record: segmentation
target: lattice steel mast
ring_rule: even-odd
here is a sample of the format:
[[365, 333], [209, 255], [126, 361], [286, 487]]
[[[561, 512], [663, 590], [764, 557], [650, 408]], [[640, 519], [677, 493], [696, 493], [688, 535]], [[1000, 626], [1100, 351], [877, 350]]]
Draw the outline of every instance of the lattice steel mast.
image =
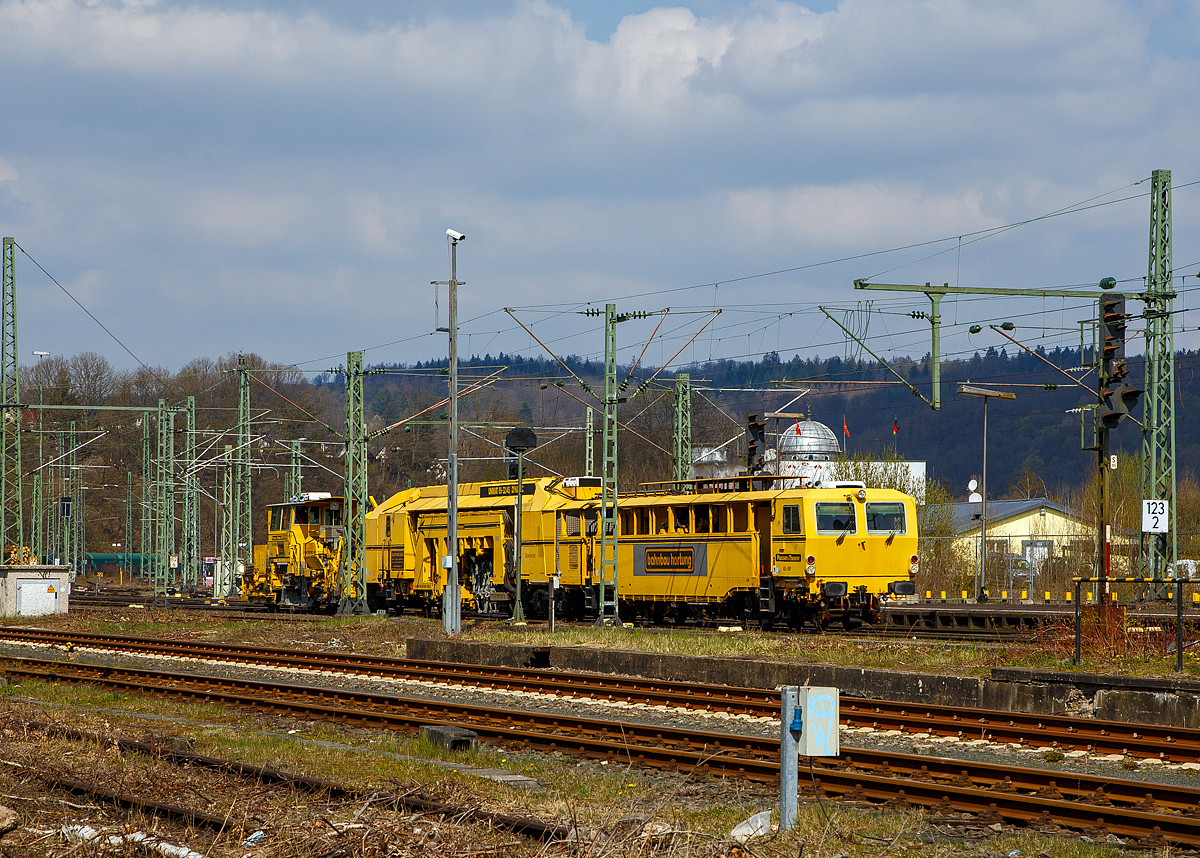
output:
[[234, 513], [235, 517], [234, 530], [235, 547], [234, 572], [236, 584], [240, 592], [239, 562], [247, 568], [252, 567], [252, 505], [250, 464], [251, 466], [251, 406], [249, 369], [243, 355], [239, 354], [237, 370], [238, 374], [239, 414], [234, 461], [234, 474], [235, 490]]
[[[2, 306], [3, 318], [2, 351], [0, 355], [0, 407], [3, 411], [0, 427], [0, 528], [0, 551], [3, 555], [3, 562], [22, 562], [20, 556], [24, 543], [20, 425], [21, 421], [15, 291], [15, 240], [6, 236], [3, 240], [2, 278]], [[12, 561], [8, 552], [16, 550], [17, 559]]]
[[200, 543], [200, 479], [197, 467], [196, 420], [196, 404], [194, 395], [186, 398], [185, 416], [186, 422], [182, 463], [183, 473], [182, 513], [180, 563], [184, 587], [194, 587], [199, 583], [201, 558]]
[[672, 479], [678, 484], [690, 478], [692, 455], [692, 447], [690, 393], [690, 376], [686, 374], [677, 374], [675, 378], [673, 434]]
[[1171, 174], [1169, 170], [1154, 170], [1151, 179], [1150, 232], [1147, 287], [1145, 297], [1145, 398], [1143, 420], [1143, 498], [1169, 501], [1169, 532], [1164, 534], [1148, 534], [1143, 549], [1144, 574], [1149, 577], [1162, 577], [1175, 568], [1177, 557], [1176, 451], [1174, 414], [1175, 410], [1175, 387], [1173, 325], [1173, 298], [1171, 199]]
[[154, 591], [155, 599], [165, 599], [168, 576], [172, 574], [170, 563], [171, 557], [175, 552], [175, 531], [174, 498], [175, 480], [174, 423], [175, 411], [167, 407], [165, 400], [159, 399], [158, 404], [158, 432], [157, 455], [155, 466], [155, 560]]
[[367, 442], [364, 409], [362, 352], [349, 352], [347, 356], [346, 377], [347, 399], [344, 466], [344, 488], [343, 537], [339, 586], [339, 614], [365, 614], [368, 610], [365, 580], [365, 532], [364, 517], [368, 510], [367, 457]]

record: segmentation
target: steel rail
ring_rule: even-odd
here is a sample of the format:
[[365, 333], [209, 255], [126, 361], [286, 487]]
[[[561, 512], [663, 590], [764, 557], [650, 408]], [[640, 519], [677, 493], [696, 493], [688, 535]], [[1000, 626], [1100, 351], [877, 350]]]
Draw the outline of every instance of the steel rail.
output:
[[[467, 725], [485, 738], [509, 748], [545, 750], [668, 769], [701, 769], [774, 784], [778, 779], [779, 740], [624, 723], [418, 700], [360, 692], [96, 665], [7, 658], [0, 661], [9, 677], [92, 684], [134, 692], [215, 701], [309, 718], [315, 717], [366, 727], [414, 730], [423, 723]], [[819, 785], [827, 794], [945, 808], [984, 814], [1025, 824], [1041, 819], [1048, 808], [1057, 822], [1074, 827], [1094, 827], [1102, 817], [1109, 831], [1127, 836], [1155, 837], [1155, 831], [1175, 844], [1200, 846], [1200, 790], [1140, 782], [930, 757], [853, 749], [838, 761], [821, 761]]]
[[[779, 716], [778, 692], [759, 689], [617, 676], [425, 661], [380, 656], [356, 655], [239, 645], [165, 641], [126, 636], [87, 634], [0, 626], [0, 639], [81, 646], [294, 669], [316, 670], [386, 678], [475, 685], [485, 688], [634, 703], [665, 705], [770, 718]], [[1181, 762], [1196, 762], [1200, 757], [1200, 729], [1156, 725], [879, 700], [842, 696], [841, 717], [846, 727], [863, 726], [912, 734], [943, 735], [1091, 753], [1150, 757]]]
[[[31, 722], [25, 728], [64, 736], [75, 740], [96, 742], [125, 752], [138, 752], [188, 766], [229, 772], [248, 779], [283, 785], [342, 799], [371, 797], [375, 803], [392, 803], [424, 814], [439, 813], [454, 817], [464, 817], [500, 826], [521, 834], [544, 840], [561, 840], [570, 837], [571, 828], [539, 820], [487, 811], [480, 808], [446, 804], [413, 793], [383, 794], [311, 777], [235, 761], [171, 749], [159, 744], [118, 737], [99, 735], [68, 726]], [[179, 815], [176, 811], [206, 821], [213, 818], [173, 806], [142, 802], [140, 806], [152, 811], [164, 806], [171, 815]], [[108, 797], [107, 792], [96, 793]]]

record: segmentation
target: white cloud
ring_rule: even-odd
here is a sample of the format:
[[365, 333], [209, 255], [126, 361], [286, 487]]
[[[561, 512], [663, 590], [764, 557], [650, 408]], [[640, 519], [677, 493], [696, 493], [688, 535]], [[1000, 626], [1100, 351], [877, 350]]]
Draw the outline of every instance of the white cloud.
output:
[[[271, 353], [271, 343], [212, 341], [212, 337], [260, 337], [284, 345], [296, 319], [320, 319], [321, 335], [344, 348], [422, 333], [432, 312], [373, 312], [395, 296], [396, 284], [444, 279], [444, 229], [451, 225], [470, 234], [460, 262], [485, 289], [469, 298], [481, 313], [510, 302], [592, 300], [726, 278], [980, 229], [1038, 214], [1172, 166], [1179, 181], [1198, 179], [1197, 63], [1154, 48], [1145, 9], [1132, 1], [844, 0], [828, 13], [774, 0], [720, 6], [711, 16], [668, 6], [625, 16], [606, 43], [589, 39], [567, 11], [543, 0], [472, 7], [358, 26], [333, 17], [237, 4], [46, 0], [1, 0], [0, 109], [12, 118], [0, 143], [0, 232], [21, 232], [65, 282], [98, 271], [98, 299], [126, 300], [154, 331], [184, 296], [203, 307], [195, 339], [162, 346], [169, 355], [217, 354], [241, 346]], [[1027, 264], [1027, 276], [1068, 283], [1099, 246], [1113, 263], [1144, 268], [1144, 207], [1141, 202], [1019, 233], [1032, 246], [1018, 253], [975, 245], [963, 260], [980, 272]], [[218, 292], [252, 315], [271, 307], [272, 327], [230, 321], [221, 301], [199, 300], [215, 272]], [[836, 299], [850, 279], [840, 269], [836, 277], [813, 273], [805, 288]], [[301, 291], [335, 298], [318, 314], [281, 299]], [[1190, 231], [1176, 229], [1183, 259]], [[1111, 238], [1129, 231], [1128, 249]]]
[[729, 224], [741, 240], [747, 243], [785, 241], [795, 245], [837, 248], [891, 246], [926, 238], [990, 228], [1001, 225], [997, 217], [986, 215], [981, 209], [981, 194], [970, 190], [956, 196], [933, 193], [914, 185], [903, 187], [880, 184], [855, 183], [844, 186], [815, 186], [780, 189], [763, 188], [732, 192], [729, 198]]

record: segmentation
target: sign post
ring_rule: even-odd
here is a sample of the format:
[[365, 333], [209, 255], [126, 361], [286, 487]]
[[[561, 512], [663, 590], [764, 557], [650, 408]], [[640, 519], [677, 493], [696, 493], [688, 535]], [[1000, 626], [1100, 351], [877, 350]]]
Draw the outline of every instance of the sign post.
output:
[[840, 755], [840, 691], [837, 687], [785, 686], [781, 690], [781, 710], [780, 831], [788, 830], [795, 826], [798, 801], [798, 757], [802, 755], [810, 757], [835, 757]]

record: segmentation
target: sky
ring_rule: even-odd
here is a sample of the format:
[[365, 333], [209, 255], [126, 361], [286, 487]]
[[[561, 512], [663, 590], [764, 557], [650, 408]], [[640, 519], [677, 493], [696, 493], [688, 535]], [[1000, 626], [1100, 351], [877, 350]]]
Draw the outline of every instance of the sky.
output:
[[[413, 362], [446, 355], [446, 299], [429, 282], [449, 279], [447, 227], [467, 234], [457, 249], [462, 352], [542, 354], [523, 322], [555, 353], [595, 356], [604, 348], [598, 319], [580, 312], [614, 301], [620, 311], [672, 311], [620, 326], [621, 359], [661, 363], [735, 357], [846, 354], [845, 338], [817, 306], [857, 329], [884, 358], [928, 351], [928, 324], [907, 314], [928, 307], [923, 296], [854, 291], [853, 280], [1045, 288], [1089, 286], [1110, 275], [1136, 289], [1147, 270], [1149, 175], [1171, 169], [1178, 307], [1200, 306], [1200, 183], [1200, 2], [827, 0], [811, 3], [708, 0], [684, 6], [633, 2], [491, 2], [64, 0], [0, 0], [0, 234], [15, 237], [20, 355], [98, 351], [123, 370], [142, 363], [176, 369], [193, 358], [245, 350], [313, 372], [341, 365], [348, 350], [365, 350], [367, 363]], [[947, 301], [943, 345], [950, 355], [1007, 344], [985, 325], [1011, 319], [1029, 345], [1076, 344], [1086, 301], [986, 299]], [[1178, 346], [1200, 347], [1200, 312], [1178, 314]]]

